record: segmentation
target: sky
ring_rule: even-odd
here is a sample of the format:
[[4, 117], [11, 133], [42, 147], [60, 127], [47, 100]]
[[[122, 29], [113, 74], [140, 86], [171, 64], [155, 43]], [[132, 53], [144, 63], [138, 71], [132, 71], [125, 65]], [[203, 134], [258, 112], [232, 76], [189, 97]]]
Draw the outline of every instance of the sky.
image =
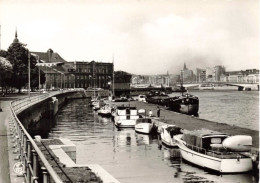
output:
[[189, 69], [212, 67], [216, 65], [223, 65], [229, 71], [259, 68], [259, 0], [253, 0], [128, 0], [0, 0], [1, 49], [7, 50], [14, 38], [16, 27], [20, 42], [26, 43], [29, 50], [34, 51], [46, 52], [49, 48], [58, 53], [67, 61], [87, 61], [112, 62], [114, 57], [115, 70], [121, 70], [140, 75], [151, 74], [174, 74], [179, 74], [185, 62]]

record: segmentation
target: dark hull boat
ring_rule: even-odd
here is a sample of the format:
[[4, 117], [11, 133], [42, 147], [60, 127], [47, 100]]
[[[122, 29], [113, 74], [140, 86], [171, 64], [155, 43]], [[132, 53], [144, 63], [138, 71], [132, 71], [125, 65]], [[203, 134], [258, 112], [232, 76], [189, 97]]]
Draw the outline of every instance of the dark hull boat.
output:
[[180, 96], [171, 98], [168, 102], [167, 107], [171, 110], [185, 114], [196, 115], [198, 113], [199, 107], [199, 101], [198, 97], [189, 94], [185, 94]]
[[165, 106], [166, 102], [165, 104], [166, 100], [170, 97], [168, 95], [159, 91], [152, 91], [147, 95], [146, 100], [146, 102], [159, 105]]

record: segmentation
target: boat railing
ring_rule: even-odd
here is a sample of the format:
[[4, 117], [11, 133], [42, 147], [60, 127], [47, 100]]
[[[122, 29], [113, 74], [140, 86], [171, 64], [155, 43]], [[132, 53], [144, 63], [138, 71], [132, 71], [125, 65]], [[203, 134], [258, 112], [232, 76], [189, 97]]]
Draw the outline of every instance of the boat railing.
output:
[[203, 148], [189, 144], [186, 144], [187, 147], [192, 150], [206, 155], [207, 154], [207, 150], [204, 148]]
[[219, 158], [223, 158], [221, 159], [228, 158], [232, 158], [241, 159], [243, 157], [247, 157], [247, 156], [242, 154], [241, 152], [225, 151], [220, 151], [219, 149], [219, 151], [207, 149], [200, 147], [189, 144], [186, 144], [187, 147], [192, 150], [199, 153], [214, 157]]

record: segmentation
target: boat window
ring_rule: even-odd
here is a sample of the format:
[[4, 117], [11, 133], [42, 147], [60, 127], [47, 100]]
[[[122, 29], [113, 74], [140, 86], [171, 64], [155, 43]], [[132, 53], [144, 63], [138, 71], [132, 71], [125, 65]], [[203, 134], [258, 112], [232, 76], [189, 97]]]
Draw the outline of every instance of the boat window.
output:
[[218, 138], [211, 138], [211, 143], [214, 144], [220, 144], [221, 142], [221, 138], [220, 137]]

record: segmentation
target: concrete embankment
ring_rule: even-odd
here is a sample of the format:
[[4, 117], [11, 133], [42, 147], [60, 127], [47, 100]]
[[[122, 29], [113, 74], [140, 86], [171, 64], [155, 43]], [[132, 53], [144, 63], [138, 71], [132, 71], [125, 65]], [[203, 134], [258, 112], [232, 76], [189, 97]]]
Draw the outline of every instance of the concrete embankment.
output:
[[[222, 123], [214, 122], [207, 120], [202, 119], [195, 117], [174, 112], [166, 109], [162, 107], [160, 107], [161, 111], [161, 113], [160, 117], [161, 121], [166, 123], [169, 124], [173, 124], [187, 130], [195, 130], [204, 128], [221, 132], [226, 133], [232, 135], [248, 135], [252, 136], [253, 142], [253, 147], [257, 148], [258, 150], [259, 146], [259, 131], [252, 130], [226, 124]], [[114, 103], [116, 106], [121, 105], [127, 105], [136, 106], [138, 110], [139, 109], [146, 109], [148, 115], [148, 110], [152, 110], [153, 114], [156, 115], [157, 107], [157, 105], [142, 102], [134, 101], [129, 102], [131, 103], [127, 102]]]
[[[69, 99], [85, 98], [92, 95], [81, 90], [64, 91], [42, 95], [17, 101], [12, 106], [19, 120], [15, 118], [16, 120], [9, 118], [9, 125], [13, 128], [8, 130], [10, 138], [11, 137], [19, 139], [14, 141], [12, 139], [8, 139], [8, 149], [11, 149], [12, 143], [14, 143], [16, 149], [16, 157], [13, 157], [11, 151], [9, 151], [10, 177], [12, 182], [21, 182], [22, 177], [19, 177], [18, 181], [16, 172], [12, 170], [16, 162], [12, 160], [18, 161], [27, 154], [25, 150], [20, 150], [21, 146], [21, 143], [15, 144], [16, 141], [21, 142], [25, 135], [21, 134], [23, 130], [17, 127], [20, 126], [13, 123], [17, 121], [22, 123], [24, 128], [31, 134], [25, 134], [32, 144], [33, 141], [30, 136], [39, 135], [47, 136], [49, 130], [55, 123], [52, 119], [65, 102]], [[67, 140], [43, 140], [38, 136], [35, 141], [37, 145], [32, 145], [41, 159], [35, 160], [36, 162], [32, 163], [32, 169], [36, 170], [42, 167], [46, 167], [49, 172], [56, 172], [55, 178], [61, 180], [63, 182], [86, 182], [97, 183], [101, 182], [108, 183], [118, 183], [118, 181], [101, 167], [97, 164], [92, 164], [88, 165], [76, 164], [76, 146]], [[45, 182], [44, 179], [43, 173], [35, 176], [39, 178], [39, 182]], [[18, 126], [14, 128], [13, 126]]]

